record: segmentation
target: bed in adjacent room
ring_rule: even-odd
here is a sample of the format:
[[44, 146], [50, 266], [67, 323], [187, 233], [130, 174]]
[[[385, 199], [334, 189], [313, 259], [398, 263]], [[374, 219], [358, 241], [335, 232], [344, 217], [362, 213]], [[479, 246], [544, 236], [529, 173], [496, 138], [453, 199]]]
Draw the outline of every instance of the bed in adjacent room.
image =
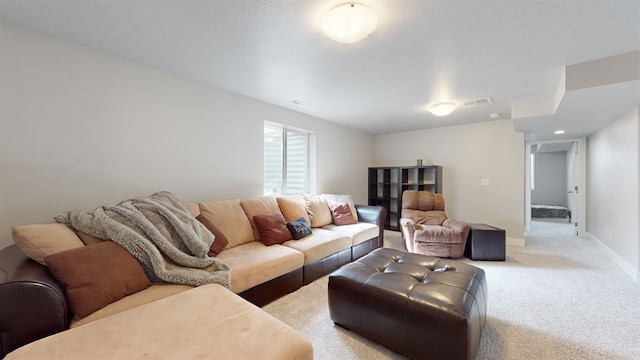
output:
[[569, 223], [571, 221], [571, 212], [567, 207], [558, 205], [531, 205], [531, 218], [567, 218]]

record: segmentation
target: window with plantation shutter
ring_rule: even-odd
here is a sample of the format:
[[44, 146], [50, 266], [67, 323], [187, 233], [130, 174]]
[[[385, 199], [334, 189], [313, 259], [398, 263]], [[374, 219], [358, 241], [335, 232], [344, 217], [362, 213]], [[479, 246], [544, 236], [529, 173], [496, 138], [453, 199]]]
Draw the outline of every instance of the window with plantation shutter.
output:
[[309, 170], [310, 164], [309, 153], [309, 132], [287, 128], [273, 124], [265, 124], [264, 129], [264, 194], [284, 194], [309, 193]]

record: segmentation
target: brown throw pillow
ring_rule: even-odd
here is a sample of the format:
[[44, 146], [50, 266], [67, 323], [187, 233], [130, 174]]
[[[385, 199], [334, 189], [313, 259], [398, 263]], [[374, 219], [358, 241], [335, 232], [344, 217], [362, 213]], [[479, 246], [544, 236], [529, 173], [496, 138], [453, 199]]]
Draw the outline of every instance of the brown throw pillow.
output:
[[199, 215], [195, 218], [198, 220], [213, 234], [215, 238], [213, 243], [211, 245], [208, 254], [209, 257], [214, 257], [221, 253], [228, 243], [228, 239], [224, 235], [213, 223], [203, 216]]
[[111, 303], [149, 287], [151, 283], [137, 259], [121, 246], [112, 241], [104, 241], [97, 244], [73, 249], [47, 256], [43, 259], [54, 277], [64, 288], [72, 311], [76, 319], [85, 317]]
[[335, 225], [342, 225], [355, 224], [356, 221], [351, 211], [350, 206], [346, 203], [329, 203], [329, 207], [332, 213], [333, 221]]
[[293, 238], [286, 225], [285, 217], [279, 212], [274, 212], [260, 215], [257, 215], [253, 217], [254, 222], [260, 234], [260, 241], [268, 246], [276, 244], [281, 244], [288, 240], [292, 240]]

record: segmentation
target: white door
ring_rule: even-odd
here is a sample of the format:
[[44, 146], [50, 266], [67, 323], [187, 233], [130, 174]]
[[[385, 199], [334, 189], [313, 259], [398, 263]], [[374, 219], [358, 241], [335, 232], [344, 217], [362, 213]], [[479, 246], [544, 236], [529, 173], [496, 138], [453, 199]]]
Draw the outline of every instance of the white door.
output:
[[575, 235], [578, 236], [579, 203], [579, 192], [581, 191], [578, 180], [580, 178], [578, 170], [579, 166], [578, 156], [579, 152], [579, 145], [577, 141], [574, 141], [571, 148], [568, 152], [568, 173], [567, 180], [568, 195], [567, 202], [571, 215], [570, 220], [575, 229]]

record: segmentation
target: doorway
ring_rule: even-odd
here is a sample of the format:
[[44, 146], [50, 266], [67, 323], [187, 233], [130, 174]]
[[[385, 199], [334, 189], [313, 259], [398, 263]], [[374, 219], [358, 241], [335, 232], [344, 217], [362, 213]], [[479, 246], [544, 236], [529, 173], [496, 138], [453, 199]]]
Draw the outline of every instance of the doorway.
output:
[[549, 228], [549, 223], [554, 223], [553, 228], [566, 234], [571, 233], [575, 236], [585, 236], [585, 193], [581, 190], [585, 188], [586, 142], [584, 138], [579, 140], [548, 142], [531, 142], [526, 144], [525, 208], [525, 233], [527, 234]]

